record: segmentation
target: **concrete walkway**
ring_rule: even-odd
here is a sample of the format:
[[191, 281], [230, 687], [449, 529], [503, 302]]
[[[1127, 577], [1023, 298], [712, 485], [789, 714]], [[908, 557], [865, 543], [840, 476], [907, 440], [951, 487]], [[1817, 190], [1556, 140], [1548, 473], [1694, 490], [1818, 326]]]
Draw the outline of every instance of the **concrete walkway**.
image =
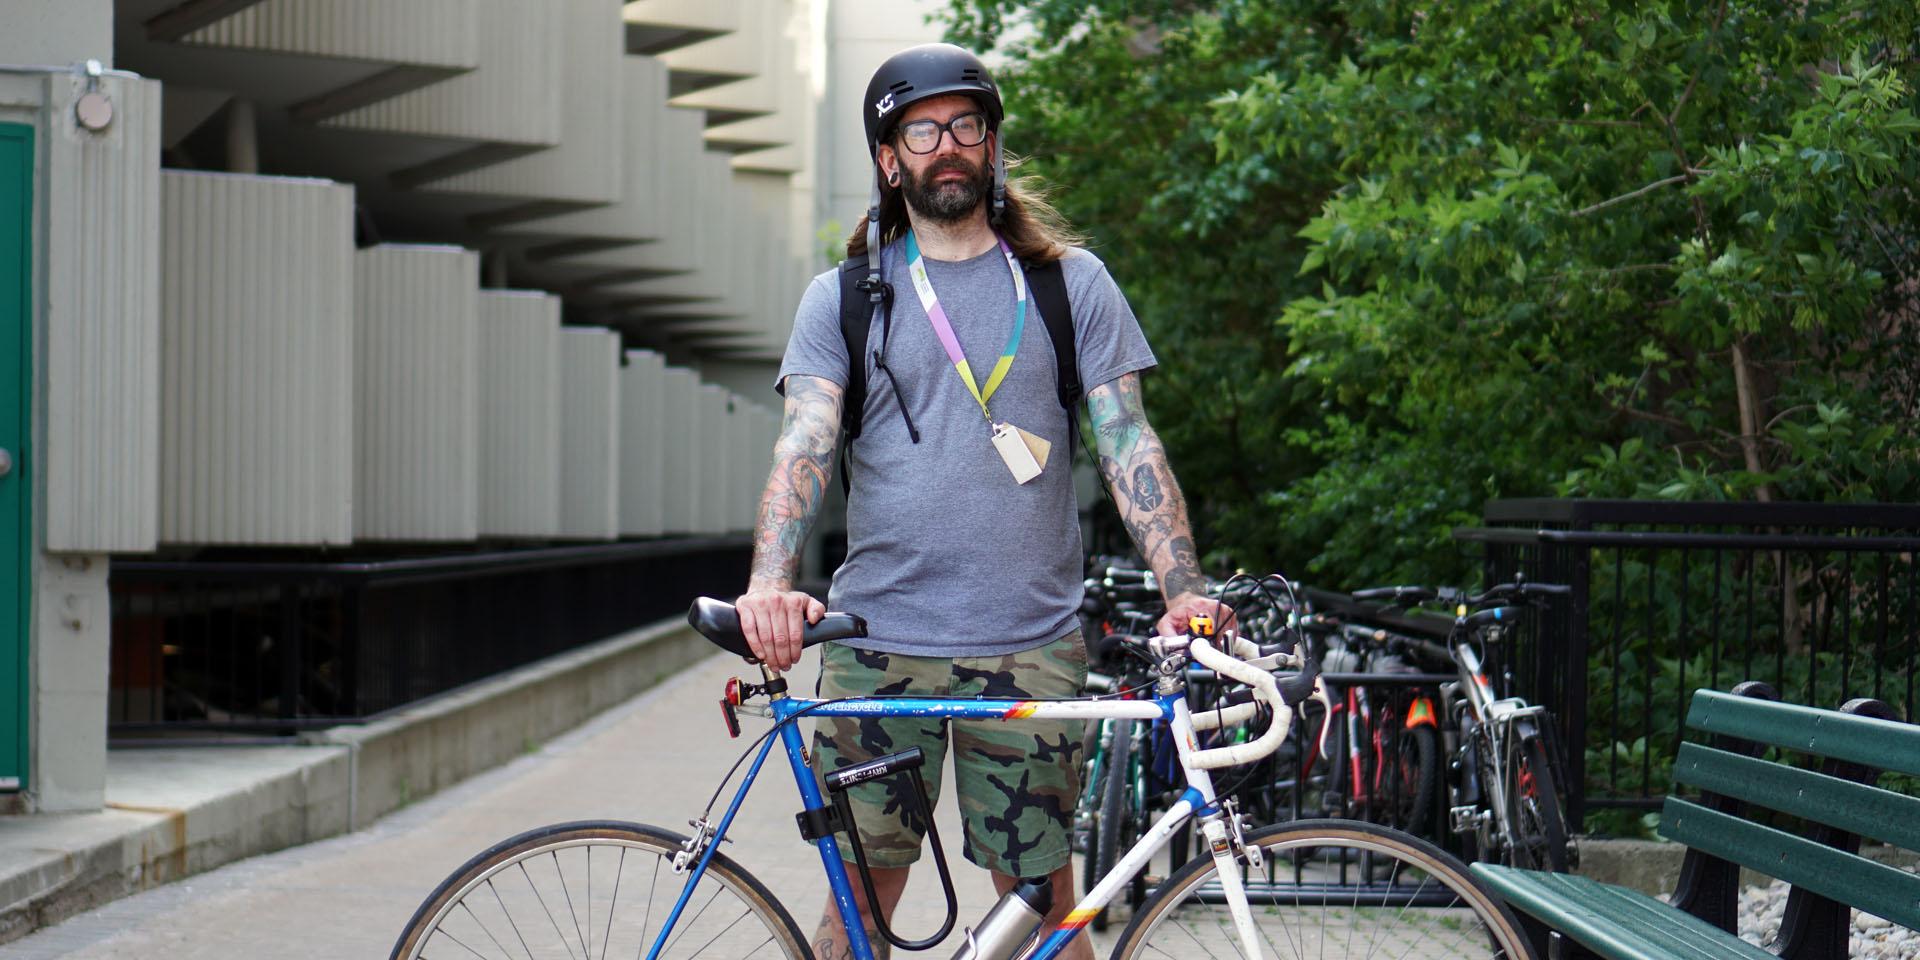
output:
[[[107, 904], [0, 948], [0, 960], [72, 958], [374, 958], [387, 956], [401, 927], [431, 888], [469, 856], [498, 840], [543, 823], [577, 819], [635, 820], [684, 831], [733, 761], [768, 721], [743, 717], [744, 738], [728, 740], [716, 703], [727, 676], [748, 674], [737, 660], [721, 655], [706, 660], [524, 756], [381, 819], [357, 832], [236, 863]], [[822, 903], [823, 880], [814, 850], [799, 839], [793, 819], [799, 803], [786, 770], [769, 762], [724, 851], [763, 880], [810, 932]], [[963, 926], [978, 920], [994, 900], [986, 875], [959, 857], [957, 817], [951, 791], [936, 814], [955, 866]], [[938, 884], [929, 865], [910, 885], [898, 927], [908, 936], [924, 936], [940, 922]], [[794, 675], [795, 689], [811, 690], [814, 670], [809, 664]], [[217, 762], [229, 765], [248, 763], [243, 753], [229, 753]], [[285, 763], [269, 751], [258, 756], [261, 764]]]

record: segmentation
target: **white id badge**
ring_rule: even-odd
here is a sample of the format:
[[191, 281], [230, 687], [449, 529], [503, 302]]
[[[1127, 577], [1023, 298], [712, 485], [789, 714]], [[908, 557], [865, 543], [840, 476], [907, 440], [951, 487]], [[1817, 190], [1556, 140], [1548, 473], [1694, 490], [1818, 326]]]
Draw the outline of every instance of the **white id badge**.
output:
[[1024, 484], [1040, 475], [1042, 467], [1022, 435], [1023, 431], [1004, 421], [993, 425], [992, 441], [995, 448], [1012, 473], [1017, 483]]

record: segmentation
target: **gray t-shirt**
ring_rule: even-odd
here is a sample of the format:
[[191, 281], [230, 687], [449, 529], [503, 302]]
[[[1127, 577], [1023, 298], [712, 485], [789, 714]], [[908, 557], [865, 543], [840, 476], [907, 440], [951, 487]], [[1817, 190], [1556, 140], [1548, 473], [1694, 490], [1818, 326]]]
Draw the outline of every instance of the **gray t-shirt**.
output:
[[[992, 445], [988, 423], [938, 340], [906, 269], [903, 242], [884, 250], [883, 276], [896, 290], [885, 359], [891, 377], [877, 370], [872, 355], [883, 343], [878, 317], [870, 329], [862, 436], [851, 444], [847, 559], [834, 576], [828, 607], [866, 617], [870, 636], [857, 645], [879, 651], [941, 657], [1000, 655], [1036, 647], [1071, 633], [1083, 595], [1081, 546], [1068, 445], [1068, 417], [1057, 400], [1055, 358], [1038, 305], [1031, 298], [1019, 348], [1007, 376], [989, 401], [993, 414], [1053, 444], [1041, 476], [1019, 485]], [[1088, 390], [1156, 363], [1129, 305], [1097, 256], [1076, 248], [1062, 261], [1082, 381]], [[982, 389], [1013, 328], [1017, 301], [1006, 261], [998, 247], [964, 262], [926, 260], [929, 278]], [[845, 386], [849, 361], [839, 322], [838, 270], [816, 276], [801, 301], [777, 383], [792, 375], [811, 375]], [[900, 414], [902, 398], [921, 439], [913, 444]]]

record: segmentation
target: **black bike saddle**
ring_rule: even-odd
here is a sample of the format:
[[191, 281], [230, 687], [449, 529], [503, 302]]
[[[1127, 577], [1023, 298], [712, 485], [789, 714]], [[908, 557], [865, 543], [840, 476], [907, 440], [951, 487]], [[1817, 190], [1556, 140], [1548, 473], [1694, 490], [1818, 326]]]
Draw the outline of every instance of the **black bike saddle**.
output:
[[[753, 654], [741, 630], [737, 609], [731, 604], [705, 596], [695, 600], [688, 612], [688, 622], [696, 631], [727, 652], [746, 658], [752, 658]], [[803, 630], [802, 647], [809, 647], [823, 642], [867, 636], [867, 625], [863, 618], [850, 614], [828, 612], [818, 623], [807, 625]]]

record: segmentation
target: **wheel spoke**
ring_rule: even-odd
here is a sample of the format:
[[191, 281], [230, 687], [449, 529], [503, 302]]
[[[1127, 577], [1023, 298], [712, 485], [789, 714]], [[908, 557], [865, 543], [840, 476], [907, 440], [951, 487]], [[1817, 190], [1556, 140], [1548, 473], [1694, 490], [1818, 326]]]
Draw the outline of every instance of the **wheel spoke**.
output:
[[[1171, 921], [1183, 932], [1210, 957], [1213, 957], [1218, 960], [1217, 955], [1203, 943], [1199, 939], [1186, 925], [1179, 923], [1177, 919]], [[1211, 911], [1209, 906], [1208, 910]]]
[[[570, 959], [574, 956], [571, 945], [566, 942], [554, 916], [527, 870], [523, 859], [517, 865], [530, 890], [542, 907], [556, 935], [556, 939], [561, 943]], [[556, 875], [564, 888], [564, 874], [560, 872], [556, 856], [554, 863]]]
[[[1389, 909], [1388, 900], [1394, 889], [1402, 863], [1396, 859], [1384, 883], [1381, 898], [1381, 907], [1383, 911]], [[1398, 912], [1394, 914], [1392, 926], [1399, 927], [1405, 922], [1407, 912], [1420, 894], [1425, 890], [1427, 881], [1423, 879], [1421, 883], [1409, 896]], [[1376, 929], [1374, 937], [1369, 941], [1367, 957], [1374, 956], [1381, 938], [1385, 933], [1388, 925], [1383, 924]]]
[[651, 941], [648, 935], [650, 928], [651, 911], [658, 894], [657, 885], [661, 860], [657, 858], [654, 864], [654, 869], [648, 896], [646, 913], [643, 921], [642, 934], [639, 945], [636, 951], [636, 960], [645, 957]]
[[1153, 942], [1149, 942], [1144, 946], [1148, 949], [1154, 950], [1164, 955], [1172, 960], [1183, 960], [1164, 948]]
[[716, 901], [722, 890], [716, 885], [714, 892], [691, 918], [683, 918], [676, 922], [678, 929], [673, 938], [662, 952], [663, 954], [671, 950], [700, 919], [708, 908]]
[[750, 909], [744, 911], [737, 917], [723, 927], [697, 949], [687, 956], [691, 957], [697, 957], [730, 931], [743, 919], [751, 913]]
[[773, 934], [769, 934], [767, 938], [754, 946], [741, 956], [741, 960], [746, 960], [756, 954], [777, 939]]
[[606, 953], [611, 940], [611, 931], [613, 918], [617, 911], [620, 886], [623, 876], [626, 849], [623, 845], [620, 849], [620, 857], [616, 867], [615, 882], [612, 900], [608, 908], [606, 929], [603, 933], [601, 960], [605, 960]]
[[[556, 850], [550, 852], [562, 889], [576, 933], [583, 946], [582, 960], [591, 960], [591, 952], [586, 943], [585, 936], [581, 931], [579, 918], [574, 906], [564, 874], [561, 870]], [[588, 861], [588, 885], [591, 881], [591, 857], [592, 845], [587, 845]]]
[[[655, 946], [663, 957], [670, 950], [678, 960], [690, 960], [683, 946], [697, 946], [692, 960], [760, 960], [802, 960], [806, 944], [791, 916], [751, 875], [719, 860], [708, 864], [700, 883], [667, 869], [685, 838], [643, 825], [583, 821], [533, 830], [474, 859], [440, 884], [400, 938], [396, 956], [410, 960], [462, 958], [482, 960], [643, 960]], [[666, 911], [656, 911], [664, 893], [670, 906], [687, 899], [668, 924]], [[712, 886], [696, 900], [701, 882]], [[661, 912], [662, 924], [655, 926], [654, 913]], [[638, 875], [628, 878], [629, 860]], [[637, 935], [636, 947], [623, 945]], [[610, 884], [603, 871], [614, 870]], [[719, 903], [724, 892], [732, 902]]]
[[502, 898], [492, 880], [488, 879], [487, 884], [509, 925], [514, 932], [529, 960], [534, 960], [532, 953], [516, 923], [513, 918], [512, 913], [506, 907]]
[[1216, 926], [1219, 927], [1223, 938], [1233, 947], [1235, 955], [1242, 960], [1252, 960], [1246, 957], [1238, 935], [1238, 931], [1226, 921], [1231, 919], [1231, 909], [1226, 912], [1226, 919], [1222, 919], [1222, 911], [1216, 910], [1210, 910], [1208, 914], [1214, 918]]
[[[1269, 867], [1263, 871], [1233, 867], [1248, 885], [1261, 873], [1270, 877], [1253, 905], [1253, 947], [1280, 960], [1323, 958], [1397, 960], [1514, 958], [1520, 933], [1501, 915], [1463, 867], [1426, 843], [1389, 828], [1331, 824], [1274, 828], [1252, 839], [1268, 851]], [[1116, 954], [1117, 960], [1164, 960], [1169, 957], [1238, 960], [1244, 948], [1224, 897], [1221, 869], [1209, 862], [1147, 905], [1133, 933]], [[1232, 951], [1220, 948], [1217, 939], [1234, 943]], [[1178, 934], [1164, 928], [1170, 922], [1181, 927]]]
[[[478, 952], [450, 933], [443, 929], [436, 929], [435, 933], [445, 937], [453, 942], [469, 953], [481, 960], [486, 960], [486, 957]], [[425, 960], [424, 954], [422, 960]]]
[[502, 957], [511, 957], [509, 952], [482, 920], [462, 901], [459, 905], [480, 928], [495, 945]]

